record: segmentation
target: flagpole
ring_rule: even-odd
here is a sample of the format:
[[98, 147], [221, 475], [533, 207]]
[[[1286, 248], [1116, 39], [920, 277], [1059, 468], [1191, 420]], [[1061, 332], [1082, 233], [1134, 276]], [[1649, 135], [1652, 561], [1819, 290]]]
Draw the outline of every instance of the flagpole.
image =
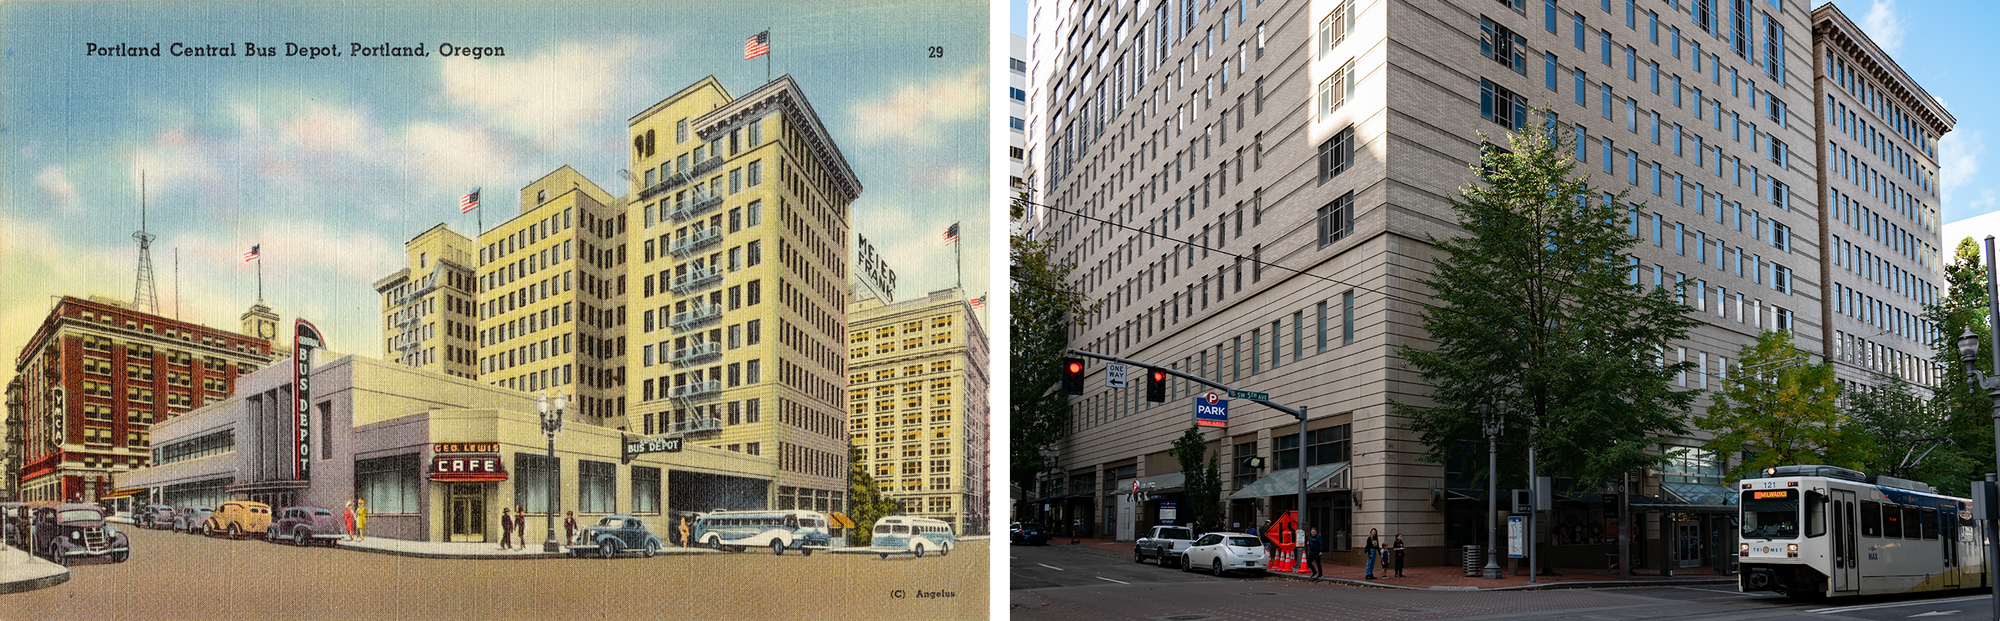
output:
[[257, 280], [258, 300], [261, 304], [264, 300], [264, 296], [262, 286], [262, 272], [261, 268], [262, 264], [261, 255], [260, 251], [256, 259], [257, 263]]
[[772, 66], [772, 59], [773, 53], [768, 50], [771, 42], [769, 32], [771, 28], [767, 26], [767, 34], [765, 42], [767, 49], [765, 56], [767, 60], [767, 83], [771, 82]]

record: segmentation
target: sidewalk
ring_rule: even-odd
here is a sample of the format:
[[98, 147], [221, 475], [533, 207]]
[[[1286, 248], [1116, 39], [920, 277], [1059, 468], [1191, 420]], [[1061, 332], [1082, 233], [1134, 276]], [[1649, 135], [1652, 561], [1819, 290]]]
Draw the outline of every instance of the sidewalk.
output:
[[0, 594], [23, 592], [50, 587], [68, 581], [71, 576], [68, 568], [32, 555], [12, 546], [0, 545]]
[[[566, 557], [570, 555], [566, 548], [562, 552], [553, 554], [543, 552], [541, 542], [534, 542], [523, 548], [502, 549], [497, 542], [474, 543], [415, 541], [391, 539], [377, 537], [363, 540], [347, 539], [338, 542], [336, 548], [366, 552], [423, 558], [448, 559], [540, 559]], [[662, 547], [657, 554], [664, 555], [714, 554], [718, 551], [702, 548]], [[621, 553], [621, 555], [636, 555], [639, 553]]]
[[[1465, 576], [1461, 566], [1444, 566], [1406, 567], [1402, 578], [1393, 577], [1393, 571], [1384, 572], [1378, 564], [1375, 580], [1366, 579], [1364, 566], [1327, 562], [1322, 564], [1323, 572], [1321, 582], [1357, 586], [1399, 589], [1432, 590], [1527, 590], [1669, 585], [1673, 586], [1735, 584], [1736, 577], [1719, 575], [1705, 568], [1677, 570], [1673, 576], [1665, 577], [1650, 569], [1624, 579], [1607, 569], [1559, 568], [1552, 570], [1562, 575], [1544, 575], [1532, 584], [1524, 573], [1491, 580]], [[1096, 539], [1081, 539], [1077, 545], [1129, 557], [1133, 555], [1133, 543]], [[1273, 578], [1309, 582], [1309, 573], [1271, 571], [1266, 574]], [[1057, 538], [1050, 541], [1051, 546], [1069, 546], [1068, 538]]]

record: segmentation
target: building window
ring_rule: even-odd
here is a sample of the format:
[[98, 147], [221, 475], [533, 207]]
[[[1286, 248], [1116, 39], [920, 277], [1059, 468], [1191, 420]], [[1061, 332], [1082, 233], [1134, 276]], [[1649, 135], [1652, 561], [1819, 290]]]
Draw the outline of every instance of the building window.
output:
[[556, 474], [556, 463], [547, 457], [523, 452], [516, 454], [514, 485], [515, 503], [525, 507], [528, 512], [545, 513], [549, 510], [548, 488], [551, 481]]
[[1319, 90], [1319, 108], [1321, 118], [1325, 118], [1343, 105], [1354, 94], [1354, 61], [1349, 61], [1321, 83]]
[[1355, 323], [1355, 312], [1354, 293], [1350, 291], [1343, 294], [1342, 310], [1343, 344], [1349, 344], [1354, 341]]
[[355, 494], [366, 502], [372, 514], [411, 514], [419, 512], [418, 494], [420, 473], [418, 453], [355, 461]]
[[589, 513], [608, 513], [615, 511], [615, 491], [616, 465], [611, 463], [580, 460], [578, 488], [579, 492], [579, 510]]
[[1527, 106], [1525, 98], [1482, 78], [1481, 109], [1481, 117], [1507, 128], [1516, 131], [1525, 126]]
[[1481, 17], [1482, 37], [1480, 43], [1481, 54], [1505, 67], [1509, 68], [1518, 74], [1525, 75], [1525, 38], [1502, 25], [1498, 24], [1487, 18]]
[[1320, 208], [1317, 216], [1319, 247], [1323, 248], [1347, 236], [1351, 232], [1353, 192], [1349, 192]]
[[1353, 128], [1349, 125], [1321, 144], [1319, 150], [1319, 182], [1324, 183], [1351, 167], [1353, 158], [1354, 143]]
[[633, 466], [631, 470], [631, 512], [635, 514], [658, 514], [660, 510], [660, 496], [661, 488], [660, 469], [651, 467]]

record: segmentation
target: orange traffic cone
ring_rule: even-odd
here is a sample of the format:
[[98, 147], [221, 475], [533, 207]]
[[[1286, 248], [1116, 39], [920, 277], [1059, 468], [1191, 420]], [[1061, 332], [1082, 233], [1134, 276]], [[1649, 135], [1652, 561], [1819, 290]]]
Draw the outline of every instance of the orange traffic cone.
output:
[[1296, 573], [1307, 574], [1311, 573], [1309, 564], [1304, 558], [1304, 551], [1302, 545], [1297, 551], [1299, 559], [1296, 565], [1295, 571]]

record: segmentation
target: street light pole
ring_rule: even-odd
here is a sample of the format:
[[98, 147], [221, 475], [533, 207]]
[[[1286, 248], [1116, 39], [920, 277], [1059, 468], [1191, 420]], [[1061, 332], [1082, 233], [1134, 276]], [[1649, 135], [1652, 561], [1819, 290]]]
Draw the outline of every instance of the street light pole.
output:
[[547, 456], [549, 468], [548, 487], [548, 506], [546, 516], [546, 538], [542, 548], [545, 553], [559, 553], [562, 549], [555, 536], [554, 525], [554, 517], [560, 510], [559, 468], [555, 452], [555, 437], [562, 430], [564, 413], [567, 406], [566, 396], [559, 392], [552, 407], [546, 391], [541, 391], [538, 400], [538, 409], [541, 415], [543, 430], [547, 440]]
[[1489, 446], [1489, 489], [1488, 502], [1489, 542], [1483, 575], [1483, 579], [1500, 579], [1504, 576], [1497, 559], [1499, 523], [1497, 508], [1497, 439], [1504, 427], [1504, 418], [1506, 409], [1504, 400], [1499, 403], [1498, 413], [1494, 412], [1491, 405], [1482, 404], [1482, 422]]
[[[1978, 352], [1978, 337], [1967, 327], [1958, 339], [1957, 344], [1969, 385], [1976, 395], [1978, 390], [1984, 389], [1992, 403], [1996, 446], [2000, 446], [2000, 377], [1989, 377], [1975, 368], [1974, 362]], [[1985, 256], [1987, 264], [1989, 327], [1991, 337], [2000, 338], [2000, 331], [1994, 331], [1990, 328], [2000, 321], [2000, 313], [1994, 312], [2000, 305], [2000, 285], [1996, 285], [1994, 237], [1989, 235], [1985, 239]], [[2000, 539], [1994, 539], [1992, 548], [1988, 550], [1986, 576], [1995, 576], [1996, 562], [2000, 560]], [[2000, 621], [2000, 586], [1992, 589], [1993, 619]], [[1989, 539], [1995, 521], [1991, 515], [1985, 526]], [[1996, 341], [1993, 351], [1996, 361], [2000, 361], [2000, 341]], [[1996, 451], [1996, 467], [2000, 467], [2000, 451]], [[2000, 366], [1996, 366], [1996, 373], [2000, 373]]]

